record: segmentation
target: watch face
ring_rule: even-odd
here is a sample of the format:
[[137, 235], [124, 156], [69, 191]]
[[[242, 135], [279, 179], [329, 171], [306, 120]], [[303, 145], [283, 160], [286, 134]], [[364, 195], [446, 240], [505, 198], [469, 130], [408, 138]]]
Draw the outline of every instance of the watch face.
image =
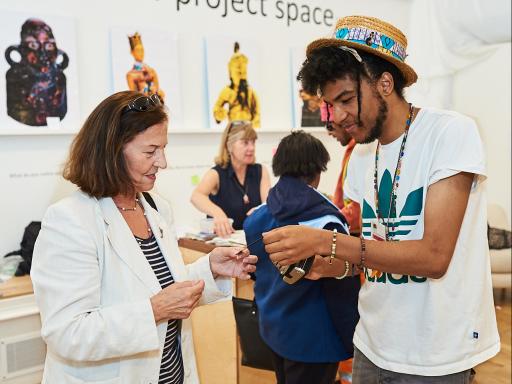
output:
[[308, 273], [312, 266], [314, 260], [314, 256], [309, 257], [309, 258], [302, 260], [297, 263], [287, 266], [283, 266], [277, 267], [282, 277], [283, 281], [289, 284], [293, 284], [301, 279]]
[[297, 282], [299, 280], [305, 275], [305, 271], [303, 269], [296, 266], [293, 266], [292, 270], [283, 276], [283, 281], [289, 284], [293, 284]]
[[283, 276], [289, 273], [294, 266], [294, 264], [286, 266], [281, 266], [277, 267], [279, 271], [279, 273]]

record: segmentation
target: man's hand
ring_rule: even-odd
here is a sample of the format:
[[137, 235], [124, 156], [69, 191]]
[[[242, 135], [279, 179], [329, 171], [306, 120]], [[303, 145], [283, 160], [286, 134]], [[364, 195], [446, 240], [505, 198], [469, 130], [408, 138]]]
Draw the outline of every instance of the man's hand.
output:
[[243, 280], [251, 279], [249, 273], [255, 272], [256, 268], [255, 264], [258, 262], [258, 257], [254, 255], [250, 255], [248, 248], [232, 247], [216, 247], [210, 254], [210, 267], [214, 277], [220, 276], [233, 277]]
[[[272, 261], [282, 266], [292, 264], [316, 254], [321, 254], [320, 249], [322, 249], [321, 243], [325, 238], [325, 234], [331, 236], [328, 231], [321, 230], [299, 225], [291, 225], [279, 228], [263, 234], [263, 241], [265, 245], [265, 249]], [[330, 240], [325, 240], [328, 244], [330, 247]]]
[[330, 278], [342, 276], [345, 272], [346, 267], [344, 262], [337, 259], [333, 259], [332, 264], [329, 264], [329, 258], [316, 255], [312, 266], [305, 278], [312, 280], [317, 280], [323, 278], [330, 277]]

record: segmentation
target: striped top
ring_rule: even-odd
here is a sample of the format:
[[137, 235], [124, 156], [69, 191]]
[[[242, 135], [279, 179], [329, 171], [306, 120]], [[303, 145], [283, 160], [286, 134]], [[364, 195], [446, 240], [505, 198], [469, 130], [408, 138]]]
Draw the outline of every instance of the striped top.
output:
[[[159, 384], [182, 384], [184, 379], [184, 372], [182, 356], [178, 335], [180, 326], [179, 320], [169, 320], [167, 330], [160, 369], [159, 378]], [[147, 239], [143, 239], [135, 237], [142, 251], [154, 272], [162, 288], [163, 289], [174, 283], [174, 280], [170, 270], [161, 252], [153, 234]]]

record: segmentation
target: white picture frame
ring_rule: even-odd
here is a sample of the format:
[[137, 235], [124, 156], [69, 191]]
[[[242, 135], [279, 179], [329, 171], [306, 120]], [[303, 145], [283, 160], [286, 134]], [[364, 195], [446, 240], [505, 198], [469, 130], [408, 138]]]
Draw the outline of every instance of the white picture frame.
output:
[[117, 26], [110, 29], [111, 44], [112, 82], [112, 91], [117, 92], [129, 89], [126, 76], [128, 71], [133, 67], [135, 61], [131, 54], [131, 50], [128, 36], [133, 36], [136, 32], [140, 35], [144, 49], [144, 60], [157, 74], [160, 88], [165, 94], [165, 104], [168, 108], [170, 118], [169, 125], [169, 130], [183, 130], [182, 92], [181, 88], [178, 38], [177, 34], [162, 30], [133, 26]]
[[[57, 15], [34, 13], [17, 12], [2, 10], [0, 14], [0, 23], [2, 27], [2, 34], [0, 34], [0, 48], [2, 52], [0, 56], [0, 135], [28, 135], [76, 133], [80, 127], [80, 114], [77, 47], [76, 46], [76, 24], [74, 18]], [[69, 59], [67, 67], [63, 71], [66, 82], [66, 100], [67, 110], [61, 120], [58, 116], [50, 117], [44, 125], [32, 125], [24, 123], [10, 115], [20, 116], [12, 112], [15, 108], [11, 105], [20, 105], [20, 102], [13, 102], [13, 100], [19, 100], [27, 94], [33, 94], [32, 90], [42, 88], [33, 83], [32, 87], [27, 86], [19, 93], [20, 86], [11, 80], [22, 77], [17, 75], [5, 57], [6, 52], [11, 46], [18, 47], [21, 41], [20, 33], [23, 24], [30, 18], [40, 19], [51, 28], [57, 48], [65, 53]], [[10, 51], [9, 58], [16, 63], [21, 61], [20, 52], [16, 49]], [[61, 63], [65, 60], [63, 55], [57, 56], [57, 63]], [[9, 95], [7, 90], [8, 84], [7, 78], [9, 76], [11, 85]], [[28, 71], [27, 66], [23, 65], [22, 71]], [[33, 118], [27, 118], [27, 120], [33, 122]], [[11, 107], [8, 113], [8, 102]], [[41, 100], [47, 100], [43, 96]], [[16, 92], [11, 91], [16, 88]], [[22, 107], [26, 107], [25, 102]]]
[[247, 74], [248, 85], [253, 89], [259, 99], [261, 127], [265, 121], [265, 115], [261, 108], [261, 100], [262, 96], [260, 82], [261, 77], [260, 70], [265, 61], [261, 55], [263, 51], [258, 42], [249, 38], [232, 36], [220, 36], [210, 36], [205, 39], [207, 75], [208, 113], [209, 125], [211, 129], [223, 131], [228, 123], [228, 118], [217, 124], [213, 115], [213, 110], [220, 93], [225, 87], [230, 85], [230, 79], [229, 75], [228, 64], [234, 52], [234, 48], [236, 41], [240, 47], [240, 52], [248, 57]]

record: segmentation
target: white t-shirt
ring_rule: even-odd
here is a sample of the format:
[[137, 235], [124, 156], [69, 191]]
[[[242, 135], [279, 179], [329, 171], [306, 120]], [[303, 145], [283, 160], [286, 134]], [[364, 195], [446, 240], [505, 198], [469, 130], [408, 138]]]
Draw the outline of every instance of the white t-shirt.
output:
[[[396, 210], [395, 227], [397, 241], [416, 240], [423, 238], [425, 202], [428, 188], [433, 183], [461, 172], [475, 173], [475, 177], [455, 250], [446, 274], [439, 279], [385, 273], [372, 277], [372, 270], [365, 270], [366, 279], [359, 296], [360, 321], [354, 335], [354, 345], [376, 365], [387, 370], [403, 373], [427, 376], [439, 376], [459, 372], [473, 367], [498, 353], [500, 346], [493, 303], [490, 264], [487, 239], [487, 212], [485, 192], [485, 156], [475, 123], [469, 118], [454, 112], [431, 109], [421, 109], [411, 126], [405, 148], [397, 194]], [[360, 203], [362, 215], [362, 232], [365, 239], [372, 240], [372, 226], [376, 221], [374, 191], [374, 171], [376, 142], [370, 145], [357, 145], [351, 157], [344, 190], [349, 198]], [[387, 221], [390, 191], [403, 135], [391, 143], [380, 147], [378, 164], [379, 204]]]

